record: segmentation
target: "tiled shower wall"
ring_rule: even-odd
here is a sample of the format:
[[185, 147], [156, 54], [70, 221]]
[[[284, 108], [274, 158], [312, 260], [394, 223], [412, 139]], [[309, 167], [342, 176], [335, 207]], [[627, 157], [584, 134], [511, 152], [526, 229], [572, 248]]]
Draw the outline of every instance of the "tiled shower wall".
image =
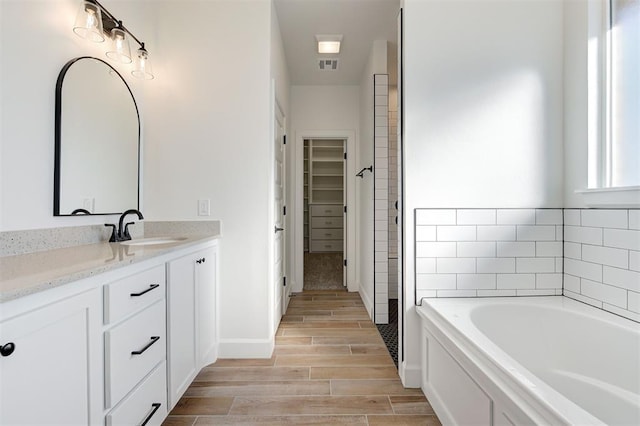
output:
[[564, 282], [564, 294], [569, 297], [640, 322], [640, 210], [636, 209], [593, 210], [581, 209], [565, 209], [564, 214], [565, 231], [564, 244], [565, 267]]
[[415, 209], [416, 265], [416, 280], [417, 302], [424, 297], [467, 297], [500, 296], [555, 295], [562, 293], [562, 209]]
[[389, 299], [398, 299], [398, 233], [396, 221], [398, 212], [395, 205], [398, 199], [398, 130], [397, 125], [398, 117], [397, 94], [397, 87], [389, 87], [389, 151], [388, 165], [389, 169], [388, 190], [389, 204], [388, 202], [389, 225], [388, 237], [389, 239], [389, 251], [388, 255], [389, 263]]
[[423, 297], [472, 297], [495, 296], [564, 295], [636, 321], [640, 321], [640, 209], [415, 209], [416, 260], [416, 299], [419, 303]]
[[374, 145], [375, 149], [374, 164], [374, 219], [375, 223], [374, 248], [374, 285], [375, 297], [374, 301], [375, 323], [380, 324], [388, 324], [388, 281], [389, 275], [388, 254], [389, 250], [388, 227], [388, 207], [389, 199], [387, 182], [388, 178], [389, 133], [388, 112], [389, 99], [388, 74], [375, 74], [374, 79], [375, 109], [374, 114], [374, 134], [375, 138]]

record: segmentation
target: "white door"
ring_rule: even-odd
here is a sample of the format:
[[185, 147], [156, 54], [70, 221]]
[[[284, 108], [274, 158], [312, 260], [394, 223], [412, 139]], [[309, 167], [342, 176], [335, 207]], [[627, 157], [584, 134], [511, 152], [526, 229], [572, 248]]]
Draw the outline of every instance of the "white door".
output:
[[289, 293], [284, 273], [285, 269], [285, 223], [284, 219], [285, 213], [285, 175], [284, 171], [285, 157], [285, 145], [284, 114], [276, 101], [275, 103], [275, 113], [274, 156], [274, 230], [275, 234], [274, 241], [274, 284], [275, 318], [274, 331], [277, 327], [281, 317], [286, 310]]

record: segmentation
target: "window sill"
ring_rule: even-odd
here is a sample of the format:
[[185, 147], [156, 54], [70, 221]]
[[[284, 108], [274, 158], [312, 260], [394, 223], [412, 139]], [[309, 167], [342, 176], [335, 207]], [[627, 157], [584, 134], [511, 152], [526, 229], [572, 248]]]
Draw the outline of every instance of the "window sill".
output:
[[580, 194], [587, 206], [596, 208], [600, 207], [613, 208], [636, 208], [640, 207], [640, 186], [630, 186], [632, 187], [599, 188], [580, 190], [576, 190], [575, 193]]

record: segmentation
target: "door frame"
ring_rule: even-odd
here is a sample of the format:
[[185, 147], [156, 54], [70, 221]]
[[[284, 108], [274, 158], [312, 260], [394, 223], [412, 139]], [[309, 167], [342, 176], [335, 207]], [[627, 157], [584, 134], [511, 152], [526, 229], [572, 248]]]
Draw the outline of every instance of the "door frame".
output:
[[291, 291], [296, 292], [303, 292], [304, 255], [304, 223], [303, 214], [304, 210], [303, 159], [303, 145], [305, 139], [345, 139], [346, 145], [347, 159], [345, 163], [345, 178], [344, 187], [346, 191], [347, 204], [346, 223], [346, 232], [344, 236], [346, 248], [345, 257], [348, 261], [346, 268], [346, 289], [351, 292], [358, 291], [358, 286], [356, 280], [356, 226], [355, 222], [358, 212], [355, 195], [355, 174], [351, 171], [355, 170], [356, 132], [352, 130], [304, 130], [296, 132], [294, 142], [295, 146], [293, 160], [289, 165], [293, 167], [293, 211], [294, 229], [293, 248], [289, 258], [292, 262], [293, 279]]

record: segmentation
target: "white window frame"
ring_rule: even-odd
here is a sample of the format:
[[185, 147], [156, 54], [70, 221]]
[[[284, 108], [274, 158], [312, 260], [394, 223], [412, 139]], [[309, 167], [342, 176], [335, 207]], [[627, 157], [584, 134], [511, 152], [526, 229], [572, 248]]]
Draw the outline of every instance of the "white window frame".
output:
[[611, 46], [612, 42], [609, 29], [610, 15], [610, 0], [590, 0], [588, 4], [588, 157], [588, 176], [587, 189], [575, 191], [583, 195], [584, 202], [590, 207], [640, 207], [640, 186], [618, 187], [611, 186]]

